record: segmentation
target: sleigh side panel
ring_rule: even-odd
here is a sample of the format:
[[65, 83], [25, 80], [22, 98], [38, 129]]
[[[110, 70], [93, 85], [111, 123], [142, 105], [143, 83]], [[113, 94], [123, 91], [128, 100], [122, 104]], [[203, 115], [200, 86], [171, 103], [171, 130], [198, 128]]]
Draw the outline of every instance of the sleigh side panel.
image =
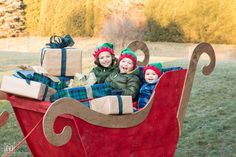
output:
[[186, 71], [187, 70], [182, 70], [178, 71], [172, 72], [167, 72], [161, 79], [155, 90], [155, 92], [152, 104], [153, 105], [147, 118], [140, 124], [136, 126], [128, 128], [122, 128], [118, 129], [112, 128], [102, 127], [94, 125], [80, 119], [81, 118], [76, 118], [76, 122], [79, 129], [80, 136], [83, 143], [88, 156], [104, 156], [104, 154], [111, 157], [114, 156], [150, 156], [167, 156], [165, 157], [173, 156], [174, 154], [179, 136], [179, 127], [177, 119], [177, 115], [178, 107], [183, 87]]
[[[69, 156], [74, 157], [78, 155], [78, 153], [81, 157], [86, 156], [83, 149], [80, 138], [78, 137], [78, 133], [74, 125], [73, 117], [69, 116], [65, 116], [67, 117], [59, 117], [56, 121], [54, 126], [55, 132], [61, 132], [64, 126], [68, 125], [72, 127], [73, 135], [72, 140], [65, 145], [60, 147], [56, 147], [50, 144], [46, 139], [43, 133], [42, 124], [42, 120], [41, 122], [34, 130], [31, 134], [26, 140], [27, 143], [34, 157], [35, 156], [39, 157], [48, 156], [55, 156], [60, 157]], [[11, 96], [8, 98], [12, 105], [17, 119], [24, 136], [25, 137], [43, 117], [46, 110], [50, 104], [49, 102], [42, 102], [14, 96]]]

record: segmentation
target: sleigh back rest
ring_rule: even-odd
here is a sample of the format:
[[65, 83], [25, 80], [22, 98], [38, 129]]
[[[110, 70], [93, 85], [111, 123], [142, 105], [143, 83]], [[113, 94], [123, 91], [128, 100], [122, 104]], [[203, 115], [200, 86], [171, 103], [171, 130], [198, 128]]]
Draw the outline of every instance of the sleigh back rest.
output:
[[[144, 57], [143, 61], [138, 61], [137, 66], [138, 64], [139, 76], [139, 77], [141, 81], [141, 86], [143, 82], [144, 84], [144, 79], [143, 70], [144, 66], [148, 64], [149, 62], [150, 57], [149, 50], [147, 46], [144, 42], [140, 41], [134, 41], [130, 43], [127, 47], [131, 49], [132, 51], [137, 52], [135, 51], [140, 50], [144, 53]], [[183, 68], [182, 67], [177, 67], [179, 66], [175, 67], [168, 67], [162, 68], [162, 74], [168, 71], [182, 70], [181, 69]]]

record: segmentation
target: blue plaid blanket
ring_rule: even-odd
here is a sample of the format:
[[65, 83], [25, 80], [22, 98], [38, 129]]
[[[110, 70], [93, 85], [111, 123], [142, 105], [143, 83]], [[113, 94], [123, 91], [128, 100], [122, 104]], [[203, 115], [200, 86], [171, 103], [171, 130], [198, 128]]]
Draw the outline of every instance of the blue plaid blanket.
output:
[[111, 85], [109, 83], [106, 83], [102, 84], [97, 84], [90, 86], [86, 86], [71, 88], [66, 89], [62, 90], [58, 90], [56, 94], [51, 95], [50, 100], [52, 102], [56, 101], [57, 99], [65, 97], [69, 97], [78, 100], [87, 100], [93, 98], [97, 98], [112, 94], [111, 93]]

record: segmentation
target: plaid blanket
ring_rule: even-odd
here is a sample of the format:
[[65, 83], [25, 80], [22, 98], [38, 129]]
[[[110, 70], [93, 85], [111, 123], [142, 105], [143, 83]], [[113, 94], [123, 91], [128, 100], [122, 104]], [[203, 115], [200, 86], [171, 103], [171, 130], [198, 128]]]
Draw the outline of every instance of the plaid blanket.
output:
[[95, 98], [104, 97], [102, 96], [110, 95], [111, 93], [111, 85], [109, 83], [105, 83], [103, 84], [97, 84], [90, 86], [84, 86], [72, 88], [70, 88], [62, 90], [58, 90], [56, 94], [51, 95], [50, 100], [52, 102], [53, 102], [60, 98], [65, 97], [69, 97], [78, 100], [87, 100]]
[[56, 82], [49, 78], [50, 77], [45, 76], [45, 75], [30, 71], [22, 70], [16, 70], [15, 74], [13, 76], [24, 79], [29, 82], [30, 81], [34, 81], [42, 83], [54, 89], [59, 90], [60, 90], [67, 87], [67, 82], [66, 82], [68, 79], [64, 77], [58, 77], [60, 81], [61, 82]]

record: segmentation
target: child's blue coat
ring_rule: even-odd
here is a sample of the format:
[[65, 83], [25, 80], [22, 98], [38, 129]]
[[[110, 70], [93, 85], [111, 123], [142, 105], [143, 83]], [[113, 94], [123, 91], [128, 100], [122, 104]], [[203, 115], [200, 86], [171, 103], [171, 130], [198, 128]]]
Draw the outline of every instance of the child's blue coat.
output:
[[157, 79], [155, 82], [151, 83], [146, 83], [148, 82], [143, 83], [143, 84], [140, 90], [138, 102], [138, 106], [139, 108], [143, 108], [147, 103], [149, 101], [150, 97], [151, 96], [154, 89], [158, 81]]

